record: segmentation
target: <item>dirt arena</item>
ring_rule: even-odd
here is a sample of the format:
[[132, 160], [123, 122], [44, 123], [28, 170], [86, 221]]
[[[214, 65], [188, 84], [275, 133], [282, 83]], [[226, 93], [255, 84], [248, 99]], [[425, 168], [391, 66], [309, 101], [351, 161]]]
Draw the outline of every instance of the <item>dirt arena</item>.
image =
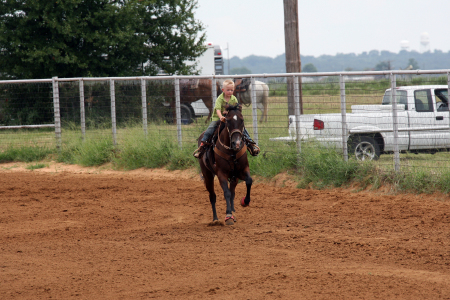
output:
[[[193, 171], [140, 170], [125, 172], [51, 164], [48, 168], [31, 171], [24, 168], [25, 164], [2, 164], [0, 168], [0, 299], [388, 299], [450, 299], [450, 198], [446, 195], [389, 195], [386, 191], [356, 192], [350, 189], [318, 190], [295, 189], [283, 177], [271, 183], [255, 182], [250, 207], [237, 206], [237, 221], [234, 226], [209, 226], [212, 215], [207, 193], [198, 175]], [[225, 205], [222, 192], [216, 184], [219, 217], [224, 221]], [[245, 183], [239, 183], [237, 195], [240, 199], [245, 193]]]

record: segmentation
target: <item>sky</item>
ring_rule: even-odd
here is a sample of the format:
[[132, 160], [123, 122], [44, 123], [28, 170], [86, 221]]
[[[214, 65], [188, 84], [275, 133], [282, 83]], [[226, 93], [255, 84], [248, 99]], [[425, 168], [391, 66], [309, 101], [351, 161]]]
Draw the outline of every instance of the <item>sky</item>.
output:
[[[359, 54], [373, 50], [385, 50], [396, 53], [400, 52], [402, 41], [409, 46], [406, 50], [422, 52], [425, 48], [431, 51], [436, 49], [445, 52], [450, 51], [450, 0], [298, 0], [299, 14], [300, 55], [318, 56], [354, 53]], [[198, 0], [198, 7], [195, 11], [196, 19], [202, 22], [206, 28], [207, 41], [222, 46], [224, 58], [236, 56], [242, 58], [252, 55], [274, 57], [285, 53], [284, 34], [284, 12], [282, 0]], [[423, 33], [428, 33], [429, 41], [427, 48], [420, 44]]]

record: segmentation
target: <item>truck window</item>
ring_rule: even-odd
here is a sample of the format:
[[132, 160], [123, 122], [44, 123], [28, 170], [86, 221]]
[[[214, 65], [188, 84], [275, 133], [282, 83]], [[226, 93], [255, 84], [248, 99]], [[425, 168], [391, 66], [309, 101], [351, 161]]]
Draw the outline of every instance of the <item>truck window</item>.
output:
[[[407, 101], [407, 92], [403, 90], [397, 90], [396, 93], [397, 104], [404, 104], [405, 106], [405, 110], [409, 109], [408, 108]], [[387, 91], [386, 91], [382, 101], [382, 105], [391, 105], [391, 91], [389, 90]]]
[[435, 92], [435, 98], [437, 111], [448, 111], [448, 89], [436, 89]]
[[414, 95], [415, 107], [417, 112], [432, 112], [433, 108], [431, 100], [431, 93], [429, 89], [425, 89], [427, 90], [418, 90], [414, 91]]

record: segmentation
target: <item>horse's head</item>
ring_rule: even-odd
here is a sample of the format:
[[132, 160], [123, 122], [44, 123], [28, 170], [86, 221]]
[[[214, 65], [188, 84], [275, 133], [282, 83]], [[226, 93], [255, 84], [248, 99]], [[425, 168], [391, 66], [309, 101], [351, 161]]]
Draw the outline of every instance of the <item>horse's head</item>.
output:
[[242, 106], [238, 104], [236, 105], [227, 105], [225, 109], [226, 114], [225, 119], [226, 117], [226, 127], [229, 135], [230, 141], [230, 146], [235, 152], [241, 148], [243, 142], [242, 138], [244, 127], [244, 119], [242, 115]]
[[249, 79], [248, 78], [244, 78], [242, 79], [235, 79], [235, 94], [238, 93], [242, 93], [246, 91], [247, 91], [248, 87], [250, 83]]

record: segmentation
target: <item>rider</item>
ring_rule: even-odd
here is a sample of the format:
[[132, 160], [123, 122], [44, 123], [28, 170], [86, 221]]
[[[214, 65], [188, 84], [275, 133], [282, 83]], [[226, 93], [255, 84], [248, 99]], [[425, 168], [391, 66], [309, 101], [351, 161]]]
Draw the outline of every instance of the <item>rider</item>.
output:
[[[199, 158], [201, 157], [206, 147], [205, 147], [208, 140], [211, 136], [219, 123], [219, 120], [225, 123], [225, 118], [222, 114], [227, 104], [234, 105], [238, 104], [237, 98], [233, 95], [235, 87], [233, 80], [225, 80], [222, 85], [222, 89], [223, 93], [217, 98], [211, 119], [211, 123], [205, 132], [201, 141], [201, 144], [197, 150], [193, 154], [194, 157]], [[243, 132], [245, 140], [251, 155], [256, 156], [259, 154], [260, 150], [256, 144], [250, 137], [245, 127]]]

